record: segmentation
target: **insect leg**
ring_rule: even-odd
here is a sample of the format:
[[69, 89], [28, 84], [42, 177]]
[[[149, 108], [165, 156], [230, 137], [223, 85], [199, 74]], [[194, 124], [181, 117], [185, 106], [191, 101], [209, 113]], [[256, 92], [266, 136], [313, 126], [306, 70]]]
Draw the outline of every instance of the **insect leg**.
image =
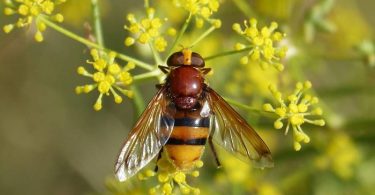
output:
[[211, 70], [211, 68], [202, 68], [201, 70], [204, 75], [208, 74]]
[[216, 164], [218, 168], [221, 167], [221, 164], [218, 158], [218, 156], [214, 146], [213, 141], [214, 127], [211, 131], [210, 135], [208, 139], [210, 147], [211, 150], [214, 156], [216, 163]]
[[154, 169], [154, 172], [157, 172], [158, 170], [158, 165], [157, 164], [159, 160], [160, 160], [162, 156], [163, 148], [162, 148], [159, 153], [156, 161], [156, 165]]
[[156, 84], [155, 86], [157, 89], [161, 89], [164, 85], [165, 84]]
[[163, 66], [159, 65], [158, 67], [163, 73], [168, 74], [169, 72], [169, 70], [170, 68], [166, 66]]

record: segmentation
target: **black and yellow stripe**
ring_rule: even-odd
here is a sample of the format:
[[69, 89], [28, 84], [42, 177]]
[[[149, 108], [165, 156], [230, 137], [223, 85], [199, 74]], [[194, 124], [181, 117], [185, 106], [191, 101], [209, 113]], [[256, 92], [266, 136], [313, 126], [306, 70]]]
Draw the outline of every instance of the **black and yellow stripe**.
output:
[[200, 118], [183, 117], [181, 118], [176, 118], [174, 124], [174, 126], [181, 126], [198, 127], [204, 127], [208, 128], [209, 126], [209, 122], [210, 122], [208, 117]]
[[182, 139], [170, 138], [167, 142], [168, 145], [205, 145], [207, 138], [201, 138], [185, 140]]
[[165, 146], [167, 152], [169, 157], [173, 162], [175, 166], [179, 168], [184, 170], [192, 168], [195, 161], [200, 159], [200, 158], [203, 153], [206, 142], [209, 135], [209, 127], [210, 121], [209, 117], [200, 117], [199, 113], [195, 112], [191, 112], [189, 113], [177, 113], [175, 118], [174, 127], [171, 135]]

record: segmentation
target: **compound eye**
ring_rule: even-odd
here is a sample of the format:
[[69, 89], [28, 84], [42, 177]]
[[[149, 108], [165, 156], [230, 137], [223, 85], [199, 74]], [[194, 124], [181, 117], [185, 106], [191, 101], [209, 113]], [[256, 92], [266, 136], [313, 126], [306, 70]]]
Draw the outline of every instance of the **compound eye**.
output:
[[201, 56], [197, 53], [193, 52], [191, 58], [191, 65], [198, 67], [203, 67], [205, 66], [205, 62]]
[[184, 64], [184, 56], [182, 52], [176, 52], [174, 53], [168, 58], [167, 63], [168, 66], [180, 66]]

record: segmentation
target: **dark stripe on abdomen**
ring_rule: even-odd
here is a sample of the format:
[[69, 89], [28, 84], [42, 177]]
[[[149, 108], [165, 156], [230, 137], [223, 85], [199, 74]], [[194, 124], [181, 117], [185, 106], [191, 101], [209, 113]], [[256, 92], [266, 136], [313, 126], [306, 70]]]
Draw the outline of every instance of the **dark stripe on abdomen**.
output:
[[[175, 118], [174, 121], [174, 126], [180, 126], [197, 127], [204, 127], [208, 128], [210, 124], [210, 118], [208, 117], [200, 118], [196, 118], [184, 117], [182, 118]], [[169, 125], [169, 123], [170, 119], [166, 117], [164, 117], [163, 116], [162, 121], [167, 121]], [[162, 125], [164, 124], [163, 122]]]
[[207, 138], [188, 139], [188, 140], [179, 139], [171, 137], [172, 138], [169, 138], [166, 144], [169, 145], [205, 145]]

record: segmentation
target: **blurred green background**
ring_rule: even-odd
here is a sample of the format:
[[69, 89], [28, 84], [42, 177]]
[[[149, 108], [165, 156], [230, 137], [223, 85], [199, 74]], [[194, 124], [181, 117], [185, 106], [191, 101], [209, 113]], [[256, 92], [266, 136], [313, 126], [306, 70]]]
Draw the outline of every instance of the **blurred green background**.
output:
[[[365, 41], [374, 48], [375, 2], [371, 0], [338, 0], [322, 17], [320, 23], [309, 19], [315, 14], [314, 7], [321, 1], [275, 0], [232, 1], [223, 0], [219, 12], [214, 16], [223, 20], [223, 26], [193, 49], [207, 56], [231, 49], [238, 38], [231, 28], [232, 23], [239, 22], [254, 16], [264, 24], [275, 19], [288, 36], [290, 57], [283, 63], [287, 66], [279, 76], [271, 70], [263, 72], [256, 66], [250, 69], [239, 66], [238, 55], [207, 62], [214, 70], [214, 75], [209, 77], [210, 84], [223, 95], [259, 108], [269, 97], [266, 87], [269, 80], [280, 84], [282, 89], [292, 89], [296, 81], [311, 80], [326, 112], [327, 125], [323, 127], [304, 126], [305, 132], [311, 136], [311, 143], [303, 146], [300, 152], [293, 151], [291, 136], [284, 136], [282, 131], [273, 129], [273, 121], [242, 110], [242, 114], [258, 129], [274, 154], [275, 168], [262, 171], [240, 164], [233, 165], [234, 159], [224, 154], [223, 163], [226, 168], [219, 170], [214, 168], [212, 157], [208, 151], [205, 159], [206, 165], [202, 170], [202, 174], [193, 185], [201, 188], [203, 194], [371, 194], [375, 194], [375, 83], [374, 50], [368, 54], [357, 49]], [[105, 98], [103, 111], [93, 111], [92, 106], [97, 97], [96, 93], [77, 96], [74, 92], [74, 87], [89, 81], [76, 74], [76, 68], [89, 58], [88, 48], [48, 28], [42, 44], [35, 43], [31, 30], [23, 29], [8, 34], [0, 32], [0, 194], [130, 194], [143, 193], [140, 185], [118, 184], [112, 180], [114, 163], [121, 144], [137, 118], [131, 101], [127, 99], [120, 105], [114, 104], [112, 98]], [[106, 0], [102, 2], [103, 27], [106, 46], [151, 63], [150, 55], [135, 47], [125, 48], [123, 42], [126, 35], [123, 26], [128, 12], [141, 13], [143, 2]], [[84, 36], [83, 24], [91, 19], [89, 0], [68, 1], [62, 8], [66, 20], [62, 25]], [[171, 21], [176, 27], [180, 26], [186, 13], [182, 10], [172, 10], [169, 1], [150, 1], [161, 15], [172, 17]], [[153, 95], [156, 79], [137, 84], [147, 103]], [[186, 43], [203, 30], [190, 30], [184, 39]], [[10, 23], [10, 18], [0, 15], [0, 26]], [[248, 70], [256, 75], [239, 74]], [[310, 29], [308, 34], [304, 33], [305, 28]], [[247, 6], [238, 6], [244, 1]]]

